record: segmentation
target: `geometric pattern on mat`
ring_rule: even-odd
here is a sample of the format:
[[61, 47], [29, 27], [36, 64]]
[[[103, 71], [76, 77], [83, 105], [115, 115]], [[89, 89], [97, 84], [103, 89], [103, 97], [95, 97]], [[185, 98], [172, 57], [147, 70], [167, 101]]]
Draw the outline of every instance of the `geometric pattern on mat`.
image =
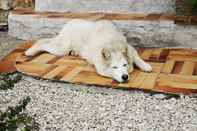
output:
[[147, 49], [142, 48], [138, 49], [140, 56], [146, 61], [151, 64], [153, 68], [153, 72], [149, 73], [143, 72], [136, 68], [130, 75], [130, 79], [128, 83], [118, 83], [113, 80], [109, 78], [103, 77], [97, 74], [93, 66], [89, 65], [86, 61], [78, 57], [69, 56], [59, 57], [53, 55], [48, 53], [42, 53], [32, 57], [28, 57], [24, 55], [24, 51], [31, 47], [34, 42], [27, 42], [16, 49], [13, 53], [17, 53], [17, 57], [15, 61], [15, 66], [18, 71], [29, 75], [41, 77], [42, 78], [63, 81], [70, 83], [96, 85], [115, 88], [128, 89], [141, 89], [147, 91], [149, 90], [154, 91], [177, 94], [180, 93], [188, 94], [193, 93], [197, 93], [197, 50], [189, 49], [169, 49], [165, 48]]

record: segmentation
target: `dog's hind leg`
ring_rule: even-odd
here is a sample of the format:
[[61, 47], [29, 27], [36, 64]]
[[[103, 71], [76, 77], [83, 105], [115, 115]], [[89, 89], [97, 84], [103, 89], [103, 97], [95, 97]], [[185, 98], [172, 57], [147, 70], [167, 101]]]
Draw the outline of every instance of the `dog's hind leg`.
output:
[[65, 53], [66, 52], [64, 47], [62, 47], [61, 43], [54, 38], [50, 38], [52, 39], [42, 39], [37, 41], [37, 43], [36, 43], [30, 48], [25, 52], [25, 55], [29, 56], [33, 56], [40, 52], [48, 52], [55, 55], [59, 56], [63, 56]]
[[127, 49], [128, 47], [128, 56], [131, 61], [138, 67], [142, 70], [146, 72], [151, 72], [152, 70], [152, 68], [148, 63], [141, 59], [137, 52], [132, 46], [128, 45]]

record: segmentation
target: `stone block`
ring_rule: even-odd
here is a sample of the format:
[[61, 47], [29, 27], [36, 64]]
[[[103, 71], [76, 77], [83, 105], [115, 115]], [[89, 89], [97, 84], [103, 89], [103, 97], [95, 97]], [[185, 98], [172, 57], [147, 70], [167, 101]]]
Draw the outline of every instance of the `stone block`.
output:
[[150, 13], [174, 13], [175, 11], [175, 0], [36, 0], [35, 5], [35, 10], [38, 11], [46, 11], [65, 12], [122, 12], [126, 13], [131, 12]]
[[[124, 32], [126, 32], [125, 36], [126, 35], [129, 43], [136, 46], [151, 47], [175, 47], [179, 46], [184, 47], [188, 47], [197, 48], [197, 27], [195, 26], [183, 26], [175, 24], [174, 23], [173, 21], [143, 21], [121, 20], [113, 20], [116, 26]], [[10, 14], [9, 17], [9, 34], [20, 39], [26, 40], [42, 38], [49, 37], [53, 37], [57, 35], [62, 28], [70, 19], [66, 18], [55, 18], [39, 17], [35, 15], [26, 15], [14, 14]]]
[[7, 18], [8, 20], [7, 16], [8, 18], [8, 13], [10, 13], [6, 10], [0, 10], [0, 23], [5, 22], [7, 23]]

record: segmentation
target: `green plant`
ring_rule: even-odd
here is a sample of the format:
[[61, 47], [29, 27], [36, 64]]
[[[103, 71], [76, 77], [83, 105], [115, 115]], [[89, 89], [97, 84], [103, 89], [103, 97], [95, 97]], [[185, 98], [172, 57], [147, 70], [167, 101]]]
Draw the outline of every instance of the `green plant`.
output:
[[189, 6], [191, 13], [196, 14], [197, 14], [197, 0], [186, 0], [186, 1]]
[[22, 75], [19, 73], [1, 73], [0, 76], [0, 90], [4, 90], [11, 89], [13, 88], [15, 83], [19, 82], [22, 78]]
[[30, 97], [26, 97], [23, 101], [20, 102], [18, 106], [14, 107], [9, 107], [5, 112], [1, 112], [0, 110], [0, 131], [14, 131], [18, 130], [25, 131], [37, 131], [39, 130], [39, 126], [38, 123], [36, 123], [34, 119], [28, 116], [27, 114], [23, 113], [23, 111], [26, 107], [27, 105], [30, 101]]
[[176, 11], [177, 15], [197, 15], [197, 0], [176, 0]]

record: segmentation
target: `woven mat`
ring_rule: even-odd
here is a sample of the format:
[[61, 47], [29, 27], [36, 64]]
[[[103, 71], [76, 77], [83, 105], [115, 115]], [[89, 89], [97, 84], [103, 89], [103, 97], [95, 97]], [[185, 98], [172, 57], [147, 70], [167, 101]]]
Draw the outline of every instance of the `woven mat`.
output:
[[118, 83], [111, 79], [97, 75], [94, 67], [90, 65], [84, 60], [78, 57], [69, 56], [59, 57], [46, 53], [42, 53], [37, 55], [33, 57], [28, 57], [24, 55], [24, 51], [31, 47], [34, 42], [30, 41], [21, 45], [13, 51], [6, 57], [0, 62], [0, 72], [12, 71], [16, 70], [23, 73], [33, 76], [41, 77], [41, 78], [67, 82], [70, 83], [82, 84], [93, 85], [116, 88], [127, 89], [141, 89], [147, 91], [153, 91], [169, 93], [177, 94], [181, 93], [188, 94], [193, 93], [197, 93], [197, 50], [187, 49], [167, 49], [165, 48], [149, 49], [139, 48], [138, 51], [141, 57], [146, 61], [151, 64], [153, 68], [153, 72], [149, 73], [143, 72], [136, 68], [130, 75], [130, 79], [128, 83]]

